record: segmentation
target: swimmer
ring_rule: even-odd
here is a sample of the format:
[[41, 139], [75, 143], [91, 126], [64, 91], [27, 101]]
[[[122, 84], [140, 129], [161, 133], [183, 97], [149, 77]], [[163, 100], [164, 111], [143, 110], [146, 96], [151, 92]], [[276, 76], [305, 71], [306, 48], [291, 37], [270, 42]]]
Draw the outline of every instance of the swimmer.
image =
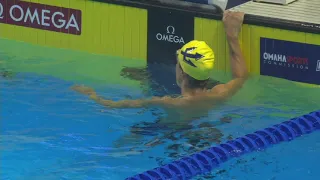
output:
[[[187, 43], [180, 49], [176, 53], [177, 60], [176, 65], [176, 81], [181, 90], [181, 95], [178, 97], [163, 96], [165, 97], [154, 97], [150, 99], [125, 100], [115, 101], [105, 99], [97, 94], [92, 88], [84, 86], [73, 86], [72, 89], [80, 93], [87, 95], [96, 102], [107, 107], [114, 108], [126, 108], [159, 107], [164, 109], [167, 113], [167, 118], [162, 119], [157, 123], [162, 123], [168, 126], [175, 124], [180, 124], [175, 121], [178, 121], [183, 124], [188, 124], [188, 122], [206, 115], [215, 106], [225, 101], [236, 93], [242, 87], [246, 80], [248, 74], [245, 62], [238, 39], [244, 17], [244, 13], [240, 12], [235, 12], [225, 11], [223, 15], [223, 21], [227, 40], [229, 47], [229, 52], [231, 60], [231, 67], [233, 78], [232, 80], [224, 84], [219, 84], [210, 89], [206, 89], [209, 78], [214, 66], [214, 52], [204, 41], [193, 40]], [[180, 128], [184, 129], [186, 127], [182, 126]]]

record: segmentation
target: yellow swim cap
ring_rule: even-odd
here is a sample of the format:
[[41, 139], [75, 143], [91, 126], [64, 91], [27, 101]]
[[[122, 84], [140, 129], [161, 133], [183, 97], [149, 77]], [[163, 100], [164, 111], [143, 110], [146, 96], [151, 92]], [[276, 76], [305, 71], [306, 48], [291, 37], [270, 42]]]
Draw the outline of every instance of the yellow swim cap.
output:
[[179, 62], [184, 72], [190, 76], [198, 80], [205, 80], [209, 78], [210, 74], [210, 73], [213, 69], [214, 65], [214, 53], [212, 49], [203, 41], [201, 41], [193, 40], [184, 45], [182, 48], [177, 51], [178, 59]]

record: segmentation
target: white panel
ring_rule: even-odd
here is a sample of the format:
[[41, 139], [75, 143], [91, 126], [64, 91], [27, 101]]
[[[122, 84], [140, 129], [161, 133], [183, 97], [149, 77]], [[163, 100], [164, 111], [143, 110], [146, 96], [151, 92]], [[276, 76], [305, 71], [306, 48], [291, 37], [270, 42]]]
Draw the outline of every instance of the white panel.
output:
[[249, 14], [261, 16], [281, 19], [286, 20], [297, 21], [311, 23], [320, 24], [320, 0], [298, 0], [290, 4], [286, 5], [285, 5], [266, 3], [252, 1], [242, 4], [231, 9], [231, 11], [239, 11], [244, 12], [247, 14]]

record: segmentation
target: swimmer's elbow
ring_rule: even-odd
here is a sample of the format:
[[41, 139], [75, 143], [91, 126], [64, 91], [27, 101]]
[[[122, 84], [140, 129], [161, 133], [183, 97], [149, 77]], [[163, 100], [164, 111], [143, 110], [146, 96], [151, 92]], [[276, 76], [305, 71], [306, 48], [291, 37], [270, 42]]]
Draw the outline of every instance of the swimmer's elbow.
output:
[[166, 107], [172, 105], [176, 105], [180, 103], [178, 102], [181, 102], [176, 99], [169, 97], [153, 97], [152, 99], [148, 99], [130, 100], [125, 100], [114, 102], [112, 103], [111, 107], [118, 108], [139, 108], [156, 107]]
[[245, 66], [242, 70], [242, 71], [239, 72], [237, 78], [241, 79], [242, 81], [246, 81], [248, 77], [248, 71], [246, 67]]
[[240, 78], [236, 78], [225, 84], [218, 85], [214, 90], [213, 92], [215, 97], [219, 100], [225, 100], [233, 96], [243, 87], [245, 82], [247, 78], [247, 76], [244, 76]]

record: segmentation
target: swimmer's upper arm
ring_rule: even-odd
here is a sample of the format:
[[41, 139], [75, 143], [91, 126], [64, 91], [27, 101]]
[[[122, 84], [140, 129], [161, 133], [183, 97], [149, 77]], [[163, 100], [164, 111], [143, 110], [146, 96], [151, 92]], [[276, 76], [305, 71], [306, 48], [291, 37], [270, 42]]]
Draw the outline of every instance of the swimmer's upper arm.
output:
[[241, 89], [246, 80], [246, 78], [236, 78], [232, 80], [225, 84], [221, 84], [214, 87], [211, 92], [210, 94], [216, 98], [221, 99], [226, 99], [233, 96], [239, 89]]
[[148, 105], [153, 106], [179, 106], [187, 103], [187, 102], [186, 98], [178, 98], [166, 96], [162, 97], [154, 97], [150, 100], [148, 101]]
[[179, 104], [182, 104], [182, 100], [178, 98], [174, 98], [165, 96], [166, 97], [154, 97], [150, 99], [145, 99], [127, 100], [114, 101], [106, 100], [100, 100], [100, 104], [104, 104], [103, 105], [115, 108], [132, 108], [151, 107], [166, 107], [171, 105], [174, 106], [179, 106]]

